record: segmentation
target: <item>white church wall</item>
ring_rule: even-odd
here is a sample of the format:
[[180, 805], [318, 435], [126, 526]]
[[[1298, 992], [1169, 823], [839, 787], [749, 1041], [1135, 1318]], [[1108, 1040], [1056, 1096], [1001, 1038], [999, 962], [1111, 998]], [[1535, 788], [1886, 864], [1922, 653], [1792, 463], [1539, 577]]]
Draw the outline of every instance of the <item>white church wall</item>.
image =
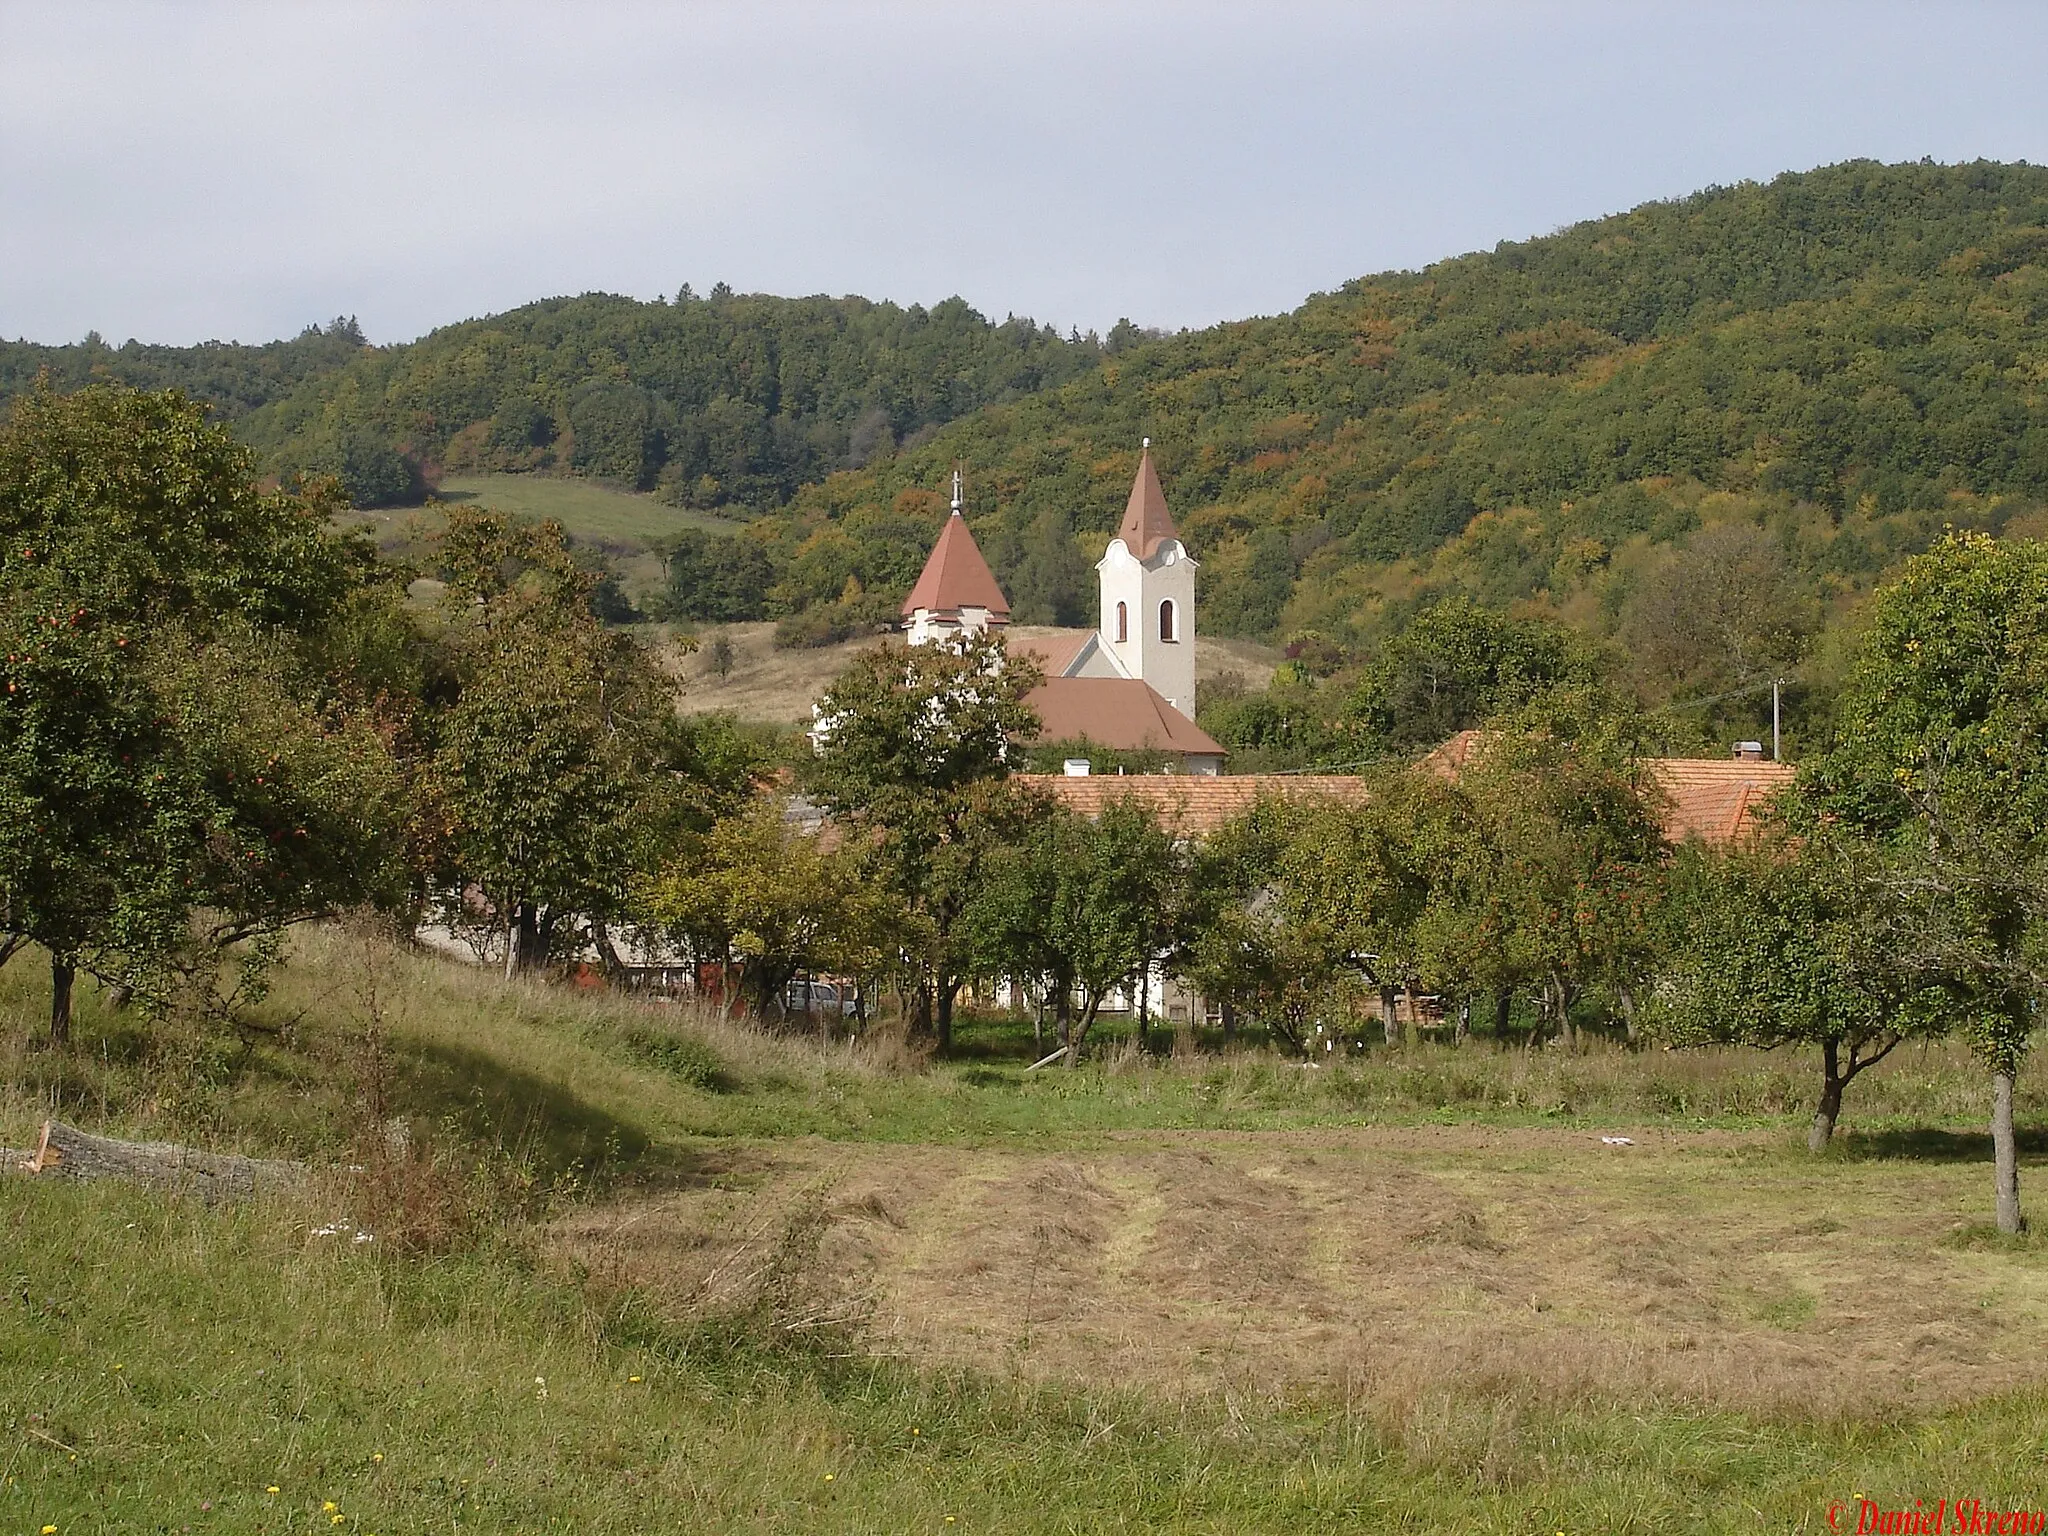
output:
[[[1139, 677], [1190, 719], [1194, 714], [1195, 648], [1195, 563], [1176, 540], [1161, 544], [1150, 563], [1139, 561], [1121, 538], [1112, 540], [1098, 566], [1102, 640], [1130, 676]], [[1161, 604], [1172, 604], [1172, 639], [1161, 636]]]

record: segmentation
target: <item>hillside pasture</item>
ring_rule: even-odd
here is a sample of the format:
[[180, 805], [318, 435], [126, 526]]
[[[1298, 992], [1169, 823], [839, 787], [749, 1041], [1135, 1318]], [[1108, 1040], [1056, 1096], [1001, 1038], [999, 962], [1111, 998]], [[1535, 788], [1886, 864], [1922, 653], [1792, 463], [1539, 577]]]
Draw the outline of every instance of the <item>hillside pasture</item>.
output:
[[529, 518], [558, 520], [576, 542], [598, 545], [653, 544], [689, 527], [728, 532], [740, 525], [712, 514], [667, 504], [650, 496], [624, 491], [587, 479], [521, 474], [446, 476], [435, 490], [437, 499], [497, 509]]
[[1118, 1381], [1171, 1397], [1329, 1396], [1398, 1422], [1417, 1402], [1502, 1394], [1533, 1404], [1631, 1401], [1765, 1414], [1852, 1415], [1877, 1402], [1927, 1410], [2033, 1384], [2048, 1341], [2048, 1261], [2039, 1249], [1979, 1243], [1966, 1219], [1983, 1197], [1981, 1159], [1889, 1155], [1866, 1143], [1842, 1157], [1813, 1161], [1783, 1132], [1628, 1126], [1625, 1146], [1578, 1126], [1368, 1125], [1289, 1132], [1129, 1131], [1062, 1147], [799, 1143], [752, 1149], [717, 1181], [575, 1214], [557, 1229], [582, 1261], [686, 1307], [720, 1301], [792, 1232], [809, 1231], [813, 1306], [826, 1315], [858, 1318], [872, 1348], [931, 1367], [1000, 1367], [1035, 1382]]
[[629, 596], [640, 603], [657, 593], [663, 581], [662, 561], [653, 551], [666, 539], [689, 527], [728, 532], [740, 525], [699, 511], [671, 506], [648, 496], [622, 491], [593, 480], [528, 474], [490, 474], [444, 477], [425, 507], [350, 511], [342, 518], [347, 525], [367, 530], [387, 556], [416, 550], [439, 524], [435, 502], [458, 504], [500, 511], [533, 521], [552, 520], [561, 524], [572, 543], [601, 553]]

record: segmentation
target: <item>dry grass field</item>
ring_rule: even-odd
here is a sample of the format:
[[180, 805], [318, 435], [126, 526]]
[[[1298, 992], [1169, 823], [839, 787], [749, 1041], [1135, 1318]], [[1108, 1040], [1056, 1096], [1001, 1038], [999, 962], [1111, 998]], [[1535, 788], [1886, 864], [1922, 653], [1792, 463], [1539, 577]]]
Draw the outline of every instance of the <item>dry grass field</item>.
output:
[[[730, 711], [743, 719], [784, 725], [809, 722], [812, 704], [855, 654], [875, 641], [858, 640], [816, 649], [775, 649], [772, 623], [697, 626], [698, 650], [677, 664], [688, 684], [680, 707], [690, 712]], [[1204, 680], [1235, 672], [1253, 689], [1264, 687], [1282, 657], [1277, 649], [1250, 641], [1201, 637], [1197, 643], [1197, 676]], [[721, 633], [734, 648], [734, 664], [728, 677], [721, 681], [709, 663], [710, 642]], [[1050, 639], [1070, 632], [1048, 627], [1016, 626], [1007, 632], [1017, 639]]]
[[1827, 1416], [1880, 1402], [1926, 1410], [2034, 1382], [2048, 1353], [2048, 1267], [2038, 1252], [1972, 1245], [1958, 1216], [1982, 1203], [1984, 1170], [1973, 1163], [1805, 1158], [1779, 1133], [1636, 1128], [1622, 1147], [1587, 1129], [1427, 1125], [1252, 1133], [1124, 1131], [1085, 1151], [802, 1143], [734, 1148], [714, 1179], [616, 1208], [579, 1212], [557, 1229], [578, 1256], [691, 1308], [730, 1300], [801, 1232], [814, 1247], [807, 1261], [820, 1313], [859, 1318], [873, 1349], [929, 1365], [1000, 1366], [1041, 1380], [1134, 1382], [1167, 1394], [1324, 1394], [1389, 1410], [1444, 1393], [1566, 1402], [1594, 1398]]

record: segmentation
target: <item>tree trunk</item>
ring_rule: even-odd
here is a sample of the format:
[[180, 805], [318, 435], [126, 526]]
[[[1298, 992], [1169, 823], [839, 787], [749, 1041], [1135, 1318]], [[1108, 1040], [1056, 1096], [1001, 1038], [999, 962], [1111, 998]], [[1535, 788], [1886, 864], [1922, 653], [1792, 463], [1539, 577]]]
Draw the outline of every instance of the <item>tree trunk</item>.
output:
[[521, 901], [514, 904], [507, 921], [507, 947], [504, 977], [509, 979], [532, 968], [536, 934], [536, 920], [532, 903]]
[[1624, 1023], [1625, 1036], [1628, 1041], [1633, 1042], [1637, 1039], [1637, 1011], [1632, 989], [1625, 985], [1617, 987], [1617, 995], [1619, 1010]]
[[1234, 1038], [1236, 1030], [1236, 1013], [1234, 1003], [1227, 999], [1222, 1002], [1220, 1009], [1222, 1031], [1226, 1043]]
[[1148, 961], [1140, 973], [1137, 1018], [1137, 1037], [1140, 1052], [1148, 1050], [1149, 1041], [1150, 965]]
[[52, 987], [50, 1017], [50, 1033], [53, 1044], [68, 1045], [71, 1037], [72, 1006], [75, 977], [75, 963], [69, 958], [53, 954], [51, 962]]
[[1382, 1026], [1385, 1044], [1391, 1047], [1401, 1043], [1401, 1031], [1396, 1008], [1396, 990], [1390, 986], [1382, 985], [1379, 990]]
[[1033, 1028], [1034, 1032], [1034, 1061], [1044, 1056], [1045, 991], [1042, 983], [1034, 1006]]
[[308, 1169], [302, 1164], [211, 1153], [171, 1144], [127, 1142], [93, 1135], [54, 1120], [45, 1122], [32, 1156], [0, 1151], [7, 1165], [25, 1174], [48, 1179], [117, 1179], [154, 1186], [194, 1190], [207, 1202], [254, 1196], [257, 1192], [303, 1184]]
[[2017, 1157], [2013, 1120], [2014, 1069], [2007, 1065], [1994, 1072], [1994, 1096], [1991, 1128], [1994, 1146], [1997, 1226], [2001, 1232], [2016, 1234], [2025, 1229], [2020, 1205]]
[[608, 978], [616, 983], [624, 970], [624, 964], [610, 937], [607, 924], [600, 919], [591, 924], [592, 943], [597, 950]]
[[1824, 1151], [1830, 1141], [1838, 1119], [1842, 1102], [1844, 1083], [1839, 1070], [1839, 1040], [1830, 1038], [1823, 1041], [1823, 1088], [1809, 1133], [1808, 1142], [1809, 1152], [1816, 1153]]
[[544, 952], [538, 942], [540, 931], [535, 906], [530, 902], [520, 904], [518, 911], [519, 941], [519, 969], [523, 972], [533, 970]]
[[1453, 1040], [1455, 1045], [1462, 1045], [1469, 1041], [1472, 1006], [1469, 997], [1459, 1001]]
[[1571, 1015], [1571, 997], [1567, 984], [1560, 980], [1553, 983], [1553, 1007], [1555, 1015], [1556, 1039], [1569, 1054], [1575, 1052], [1577, 1044], [1576, 1032]]
[[1063, 1065], [1068, 1069], [1077, 1069], [1085, 1039], [1098, 1013], [1102, 1000], [1101, 995], [1092, 995], [1084, 1008], [1080, 1018], [1070, 1030], [1067, 1052]]
[[1510, 992], [1503, 990], [1496, 996], [1494, 1030], [1497, 1040], [1504, 1041], [1508, 1034], [1511, 1022], [1512, 996]]
[[951, 1050], [952, 1039], [952, 1025], [955, 1000], [959, 987], [959, 980], [942, 974], [938, 979], [935, 1014], [938, 1050], [943, 1054]]

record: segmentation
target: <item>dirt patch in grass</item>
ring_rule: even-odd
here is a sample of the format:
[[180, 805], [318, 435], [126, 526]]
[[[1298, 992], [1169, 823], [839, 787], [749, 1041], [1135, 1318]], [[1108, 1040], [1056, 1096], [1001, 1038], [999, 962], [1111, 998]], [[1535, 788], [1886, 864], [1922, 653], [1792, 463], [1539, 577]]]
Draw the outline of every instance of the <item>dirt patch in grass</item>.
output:
[[734, 1176], [576, 1218], [559, 1230], [569, 1251], [684, 1308], [729, 1303], [801, 1271], [805, 1315], [859, 1318], [872, 1349], [934, 1363], [998, 1366], [1041, 1378], [1136, 1383], [1176, 1392], [1329, 1390], [1388, 1404], [1428, 1402], [1443, 1392], [1649, 1398], [1763, 1411], [1842, 1412], [1951, 1403], [2037, 1379], [2048, 1338], [2048, 1257], [2029, 1248], [1958, 1247], [1952, 1234], [1988, 1192], [1989, 1170], [1965, 1165], [1809, 1160], [1774, 1133], [1640, 1131], [1626, 1148], [1576, 1130], [1412, 1127], [1293, 1133], [1150, 1133], [1121, 1136], [1088, 1153], [797, 1142], [757, 1148]]

